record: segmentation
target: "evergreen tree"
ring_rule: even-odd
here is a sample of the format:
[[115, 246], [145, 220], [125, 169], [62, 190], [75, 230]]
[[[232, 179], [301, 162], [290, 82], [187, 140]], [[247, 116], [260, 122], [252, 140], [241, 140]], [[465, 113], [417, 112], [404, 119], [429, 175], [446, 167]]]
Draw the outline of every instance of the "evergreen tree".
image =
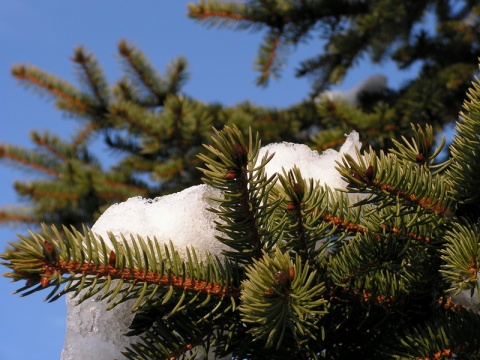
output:
[[[349, 124], [350, 129], [379, 131], [387, 138], [409, 130], [411, 121], [421, 124], [431, 124], [436, 131], [456, 117], [466, 90], [476, 69], [480, 43], [479, 28], [480, 7], [476, 1], [410, 0], [400, 2], [392, 0], [354, 1], [347, 0], [333, 1], [316, 0], [304, 1], [281, 1], [259, 0], [255, 1], [202, 1], [189, 5], [189, 16], [211, 27], [228, 27], [239, 30], [266, 30], [264, 40], [259, 49], [255, 64], [258, 71], [257, 83], [266, 86], [271, 78], [278, 78], [290, 52], [299, 44], [316, 41], [320, 54], [302, 61], [297, 69], [297, 76], [311, 78], [313, 98], [331, 84], [340, 83], [349, 70], [366, 57], [375, 63], [392, 60], [403, 70], [417, 63], [422, 64], [417, 78], [406, 83], [397, 91], [387, 90], [373, 98], [365, 93], [360, 104], [363, 110], [370, 114], [369, 119]], [[328, 132], [337, 130], [347, 117], [353, 119], [353, 115], [330, 105], [325, 111], [330, 120]]]
[[[163, 75], [156, 71], [139, 49], [121, 40], [118, 49], [126, 75], [110, 87], [95, 57], [83, 48], [76, 48], [73, 58], [81, 87], [74, 86], [31, 65], [18, 65], [11, 72], [21, 83], [55, 99], [57, 108], [83, 121], [84, 130], [68, 142], [50, 133], [31, 133], [37, 149], [30, 151], [10, 145], [0, 145], [2, 159], [47, 175], [39, 181], [15, 183], [16, 192], [30, 200], [31, 208], [2, 209], [1, 222], [44, 223], [52, 225], [43, 232], [22, 238], [1, 256], [13, 280], [26, 280], [24, 295], [53, 286], [49, 299], [86, 288], [89, 297], [110, 286], [111, 280], [120, 277], [132, 286], [125, 289], [118, 285], [102, 294], [119, 302], [134, 297], [139, 298], [132, 333], [143, 336], [144, 341], [124, 351], [132, 358], [184, 357], [215, 340], [217, 355], [232, 354], [239, 358], [480, 358], [480, 316], [450, 301], [449, 292], [476, 290], [477, 286], [479, 231], [478, 167], [480, 114], [480, 85], [476, 81], [469, 91], [447, 161], [436, 161], [443, 144], [436, 141], [437, 131], [455, 118], [478, 60], [480, 7], [475, 2], [421, 1], [379, 1], [351, 1], [254, 1], [246, 3], [203, 2], [190, 6], [190, 15], [212, 25], [231, 25], [238, 28], [269, 28], [259, 53], [260, 85], [279, 74], [285, 48], [292, 47], [318, 31], [326, 40], [323, 54], [302, 63], [298, 75], [313, 75], [313, 98], [286, 109], [262, 108], [248, 102], [233, 107], [197, 102], [180, 90], [188, 77], [186, 59], [175, 59]], [[119, 246], [109, 249], [87, 229], [110, 204], [138, 195], [150, 198], [167, 194], [201, 182], [202, 172], [204, 182], [223, 191], [217, 228], [223, 234], [219, 240], [231, 247], [224, 264], [213, 260], [202, 262], [154, 251], [149, 241], [138, 239], [138, 247]], [[263, 174], [264, 164], [254, 167], [260, 139], [244, 137], [251, 131], [266, 143], [279, 140], [306, 143], [318, 150], [340, 145], [346, 133], [355, 128], [369, 145], [357, 158], [346, 156], [338, 169], [349, 185], [348, 192], [367, 194], [366, 199], [353, 204], [348, 196], [303, 178], [298, 170], [267, 179]], [[389, 55], [403, 67], [422, 60], [422, 70], [417, 78], [396, 92], [388, 90], [378, 94], [363, 94], [358, 107], [317, 97], [319, 91], [340, 80], [364, 53], [377, 62]], [[120, 160], [106, 171], [88, 147], [93, 137], [101, 136]], [[432, 8], [436, 17], [436, 32], [418, 28], [419, 22]], [[198, 157], [204, 143], [210, 152]], [[211, 324], [201, 320], [208, 315], [216, 319]], [[174, 341], [170, 335], [172, 327], [178, 332]]]

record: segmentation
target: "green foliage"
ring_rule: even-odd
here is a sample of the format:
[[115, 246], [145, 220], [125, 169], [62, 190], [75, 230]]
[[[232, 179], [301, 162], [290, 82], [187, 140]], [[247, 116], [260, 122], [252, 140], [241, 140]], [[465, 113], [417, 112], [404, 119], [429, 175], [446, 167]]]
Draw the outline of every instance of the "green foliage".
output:
[[[3, 258], [9, 263], [3, 263], [16, 271], [6, 274], [16, 282], [28, 276], [29, 280], [25, 286], [18, 291], [24, 296], [48, 287], [54, 287], [45, 300], [54, 301], [67, 293], [73, 292], [75, 297], [85, 289], [78, 301], [80, 303], [89, 298], [100, 293], [100, 298], [112, 302], [111, 308], [129, 299], [137, 299], [132, 308], [135, 312], [154, 298], [157, 302], [166, 303], [171, 300], [174, 286], [181, 287], [186, 291], [190, 288], [202, 288], [205, 293], [219, 291], [227, 293], [233, 280], [228, 263], [223, 264], [211, 256], [207, 256], [204, 261], [200, 261], [194, 249], [187, 250], [188, 261], [184, 263], [172, 244], [162, 246], [154, 239], [144, 239], [139, 236], [130, 238], [131, 246], [123, 236], [120, 243], [111, 233], [108, 240], [112, 247], [86, 227], [82, 233], [64, 228], [60, 231], [55, 227], [50, 228], [44, 227], [44, 234], [33, 234], [29, 237], [22, 237], [19, 243], [12, 244], [18, 251], [6, 253]], [[176, 302], [171, 314], [182, 308], [182, 302]], [[190, 280], [189, 284], [184, 283], [186, 278]], [[131, 286], [125, 287], [128, 282], [132, 282]], [[31, 262], [32, 257], [39, 260]], [[212, 284], [218, 287], [212, 290]]]
[[406, 138], [402, 136], [403, 143], [402, 143], [392, 138], [392, 141], [395, 147], [389, 151], [401, 159], [411, 163], [415, 163], [420, 167], [425, 168], [425, 170], [435, 170], [435, 172], [440, 172], [446, 168], [449, 164], [448, 161], [441, 164], [436, 164], [436, 159], [444, 148], [445, 143], [446, 141], [444, 135], [435, 149], [431, 149], [435, 141], [433, 129], [431, 125], [425, 125], [425, 131], [418, 125], [416, 129], [412, 124], [414, 137], [414, 141], [410, 142]]
[[[111, 308], [127, 302], [136, 315], [127, 333], [141, 338], [123, 351], [128, 359], [205, 357], [208, 352], [239, 359], [402, 359], [479, 358], [480, 316], [448, 296], [478, 290], [480, 205], [478, 193], [480, 87], [477, 80], [468, 92], [447, 161], [437, 161], [446, 141], [437, 137], [439, 129], [454, 119], [478, 58], [478, 5], [471, 2], [419, 1], [317, 1], [299, 2], [269, 1], [233, 2], [202, 1], [189, 7], [190, 16], [208, 25], [267, 31], [256, 62], [260, 86], [279, 75], [289, 49], [319, 32], [324, 39], [322, 54], [302, 62], [297, 74], [313, 76], [313, 95], [341, 79], [366, 53], [376, 62], [391, 56], [403, 69], [420, 60], [423, 64], [418, 77], [404, 84], [398, 91], [388, 90], [375, 94], [361, 94], [358, 106], [321, 98], [309, 99], [285, 109], [264, 108], [246, 101], [232, 107], [202, 103], [181, 92], [189, 75], [185, 58], [175, 59], [161, 75], [139, 49], [121, 40], [118, 47], [124, 77], [109, 86], [95, 57], [80, 46], [73, 55], [79, 86], [74, 86], [31, 65], [14, 66], [11, 73], [25, 86], [54, 100], [57, 108], [82, 122], [82, 130], [68, 142], [48, 133], [30, 135], [36, 147], [33, 151], [6, 144], [0, 145], [0, 159], [43, 175], [42, 180], [15, 183], [16, 191], [30, 202], [31, 208], [1, 209], [0, 222], [47, 223], [42, 233], [30, 232], [0, 255], [10, 278], [27, 283], [17, 291], [23, 295], [50, 289], [46, 300], [53, 301], [70, 292], [82, 301], [95, 296], [109, 302]], [[229, 248], [222, 254], [201, 254], [192, 246], [182, 258], [173, 243], [161, 245], [153, 238], [112, 236], [102, 240], [88, 228], [109, 205], [135, 195], [150, 197], [168, 194], [200, 182], [201, 173], [206, 184], [221, 191], [215, 208], [217, 239]], [[348, 186], [340, 192], [303, 176], [298, 168], [267, 176], [264, 168], [275, 154], [258, 157], [262, 142], [285, 141], [304, 142], [321, 151], [343, 144], [345, 133], [356, 129], [367, 146], [353, 157], [346, 155], [336, 166]], [[89, 148], [94, 138], [101, 138], [119, 157], [110, 169], [104, 169]], [[423, 29], [420, 23], [430, 9], [434, 15], [436, 30]], [[203, 145], [208, 153], [197, 156]]]
[[[19, 181], [14, 185], [17, 191], [27, 203], [28, 207], [2, 209], [0, 220], [4, 223], [18, 222], [32, 224], [49, 223], [57, 226], [68, 225], [80, 229], [83, 224], [91, 226], [102, 212], [112, 204], [139, 195], [150, 198], [171, 193], [200, 182], [199, 160], [196, 156], [204, 144], [210, 144], [213, 126], [219, 128], [233, 123], [243, 132], [258, 132], [266, 143], [277, 141], [306, 142], [320, 150], [341, 145], [344, 133], [354, 128], [367, 140], [380, 146], [389, 141], [384, 138], [383, 131], [393, 119], [377, 109], [370, 113], [343, 104], [328, 106], [323, 102], [305, 101], [286, 109], [264, 108], [247, 102], [231, 107], [201, 103], [182, 93], [181, 89], [188, 77], [186, 60], [181, 58], [174, 60], [163, 75], [156, 71], [143, 53], [122, 40], [119, 44], [119, 56], [125, 75], [111, 86], [107, 85], [103, 72], [93, 55], [81, 47], [76, 49], [73, 57], [79, 88], [28, 64], [16, 66], [11, 71], [22, 85], [55, 100], [56, 106], [68, 116], [79, 119], [83, 128], [69, 141], [50, 133], [30, 133], [35, 146], [32, 150], [0, 143], [0, 157], [5, 163], [38, 174], [40, 178], [32, 181]], [[102, 138], [115, 157], [112, 167], [105, 169], [91, 148], [91, 142]], [[335, 123], [337, 128], [327, 131]], [[378, 124], [374, 132], [371, 124]]]
[[469, 100], [464, 103], [464, 108], [467, 113], [461, 113], [456, 129], [459, 135], [455, 137], [451, 148], [452, 164], [450, 171], [451, 175], [455, 198], [460, 202], [468, 204], [474, 203], [478, 203], [480, 196], [478, 189], [480, 185], [478, 168], [480, 143], [480, 127], [479, 123], [480, 117], [480, 106], [479, 102], [480, 94], [480, 88], [478, 80], [474, 83], [468, 94]]
[[[20, 291], [25, 295], [53, 286], [47, 298], [50, 302], [67, 293], [81, 294], [79, 301], [98, 295], [110, 302], [112, 307], [131, 299], [136, 314], [128, 335], [140, 335], [141, 340], [124, 351], [130, 359], [164, 357], [193, 358], [214, 349], [218, 356], [230, 355], [242, 358], [265, 356], [281, 359], [294, 356], [307, 359], [324, 357], [342, 359], [356, 355], [366, 358], [388, 358], [473, 357], [480, 349], [475, 334], [463, 329], [475, 329], [480, 317], [447, 299], [448, 291], [472, 289], [477, 286], [478, 228], [473, 223], [457, 218], [455, 202], [447, 185], [450, 176], [432, 164], [438, 150], [426, 146], [432, 135], [432, 128], [413, 126], [414, 137], [395, 143], [398, 148], [388, 153], [366, 150], [355, 159], [346, 155], [338, 168], [348, 183], [347, 193], [330, 189], [302, 176], [299, 168], [267, 177], [263, 169], [274, 153], [259, 159], [260, 140], [250, 133], [247, 141], [236, 127], [226, 127], [216, 133], [206, 155], [198, 155], [205, 163], [203, 170], [209, 185], [222, 191], [222, 197], [214, 200], [218, 203], [216, 228], [221, 234], [217, 239], [230, 247], [223, 263], [208, 253], [201, 261], [192, 247], [182, 259], [173, 245], [161, 246], [154, 239], [122, 238], [121, 246], [112, 234], [108, 239], [112, 249], [89, 230], [45, 229], [43, 234], [24, 237], [2, 256], [13, 280], [28, 280]], [[359, 334], [368, 329], [366, 338]], [[358, 192], [369, 195], [362, 199]]]
[[82, 234], [76, 230], [50, 228], [44, 227], [44, 234], [33, 234], [29, 237], [22, 237], [19, 243], [11, 244], [16, 249], [3, 255], [3, 264], [15, 271], [5, 274], [15, 281], [28, 278], [26, 285], [17, 291], [24, 296], [49, 288], [53, 288], [44, 300], [51, 302], [70, 292], [78, 298], [78, 304], [92, 297], [109, 302], [110, 309], [129, 300], [132, 311], [138, 312], [127, 335], [141, 335], [140, 342], [125, 351], [132, 360], [140, 350], [144, 357], [150, 354], [174, 354], [181, 348], [180, 354], [186, 351], [184, 347], [203, 342], [206, 335], [222, 330], [230, 323], [219, 316], [231, 312], [236, 308], [234, 297], [238, 297], [239, 290], [236, 286], [232, 268], [227, 261], [222, 263], [207, 253], [202, 261], [193, 248], [187, 250], [187, 259], [182, 260], [172, 244], [162, 246], [154, 239], [131, 236], [130, 243], [122, 236], [120, 243], [111, 233], [108, 240], [112, 247], [85, 227]]
[[[455, 358], [468, 359], [477, 359], [480, 354], [478, 349], [478, 345], [480, 337], [479, 328], [480, 315], [463, 310], [446, 315], [439, 316], [423, 324], [407, 329], [388, 346], [385, 350], [386, 355], [392, 359], [410, 359], [415, 358], [419, 359], [423, 358], [432, 359], [451, 359]], [[456, 345], [460, 343], [466, 344], [460, 350]]]
[[[329, 243], [325, 238], [342, 236], [341, 231], [335, 231], [336, 226], [320, 220], [325, 218], [338, 215], [340, 217], [349, 221], [358, 215], [349, 213], [347, 197], [335, 196], [329, 188], [322, 187], [311, 179], [306, 180], [301, 177], [300, 169], [295, 167], [288, 172], [278, 176], [281, 186], [277, 187], [279, 197], [284, 199], [278, 213], [278, 222], [282, 224], [282, 242], [278, 245], [286, 251], [290, 251], [292, 254], [299, 254], [304, 262], [313, 261], [328, 247]], [[356, 209], [352, 209], [355, 214]]]
[[307, 337], [312, 341], [321, 340], [316, 338], [314, 334], [318, 332], [318, 323], [321, 316], [326, 313], [326, 301], [323, 297], [325, 290], [324, 283], [316, 283], [317, 278], [315, 270], [311, 270], [307, 262], [303, 265], [298, 255], [294, 265], [288, 254], [284, 254], [277, 248], [272, 258], [265, 256], [258, 261], [254, 260], [253, 265], [247, 268], [246, 273], [248, 280], [244, 280], [242, 293], [240, 299], [242, 303], [239, 309], [243, 315], [241, 320], [255, 325], [248, 331], [253, 334], [254, 340], [266, 338], [266, 348], [271, 347], [275, 342], [278, 350], [281, 346], [285, 331], [290, 330], [298, 343]]
[[349, 184], [349, 192], [371, 194], [359, 204], [375, 202], [378, 210], [395, 205], [395, 215], [414, 212], [419, 216], [427, 212], [445, 216], [449, 216], [454, 207], [450, 194], [450, 189], [443, 176], [426, 171], [413, 162], [400, 159], [393, 153], [385, 154], [382, 150], [378, 155], [371, 148], [362, 155], [358, 154], [357, 161], [347, 154], [339, 170]]
[[218, 210], [210, 209], [218, 214], [220, 221], [216, 223], [216, 228], [223, 234], [217, 239], [235, 250], [235, 253], [226, 252], [227, 256], [234, 257], [235, 261], [248, 264], [252, 258], [258, 258], [262, 256], [262, 250], [270, 251], [277, 242], [276, 234], [278, 226], [273, 220], [274, 212], [278, 202], [272, 204], [269, 200], [269, 194], [275, 183], [276, 176], [266, 177], [264, 167], [271, 157], [266, 155], [258, 164], [258, 153], [260, 146], [260, 140], [254, 141], [250, 133], [248, 146], [244, 142], [243, 137], [238, 129], [234, 128], [221, 132], [216, 131], [217, 137], [212, 145], [206, 147], [212, 154], [218, 156], [220, 162], [204, 155], [198, 157], [206, 162], [207, 168], [202, 171], [208, 176], [203, 182], [223, 191], [223, 199], [217, 199], [221, 204]]
[[432, 125], [435, 135], [441, 134], [445, 125], [451, 123], [456, 117], [464, 95], [477, 68], [479, 42], [478, 19], [480, 15], [480, 5], [470, 1], [436, 1], [424, 0], [394, 1], [390, 0], [360, 1], [254, 1], [201, 1], [189, 5], [189, 16], [206, 26], [239, 30], [265, 31], [264, 40], [260, 45], [254, 67], [258, 72], [257, 83], [264, 86], [273, 78], [279, 78], [289, 55], [299, 46], [308, 43], [316, 44], [319, 54], [301, 61], [296, 70], [297, 77], [309, 77], [312, 87], [311, 98], [319, 100], [321, 93], [332, 85], [340, 84], [350, 71], [367, 59], [374, 63], [394, 62], [401, 71], [411, 68], [415, 64], [421, 68], [413, 80], [408, 74], [398, 89], [386, 89], [380, 92], [360, 94], [357, 114], [352, 114], [352, 108], [338, 104], [324, 106], [320, 103], [320, 126], [323, 131], [312, 134], [316, 150], [324, 150], [341, 141], [341, 134], [355, 129], [361, 134], [361, 138], [377, 150], [392, 147], [389, 139], [412, 135], [409, 124]]
[[[479, 16], [480, 7], [468, 1], [455, 3], [442, 1], [403, 1], [379, 0], [366, 2], [358, 1], [340, 1], [330, 2], [321, 0], [292, 2], [279, 1], [251, 1], [246, 3], [241, 1], [201, 1], [189, 5], [189, 16], [211, 27], [228, 27], [239, 30], [268, 30], [257, 56], [258, 83], [265, 84], [270, 77], [278, 77], [281, 65], [292, 48], [315, 37], [320, 40], [320, 54], [302, 61], [297, 70], [297, 76], [311, 76], [313, 91], [316, 95], [330, 84], [340, 83], [348, 71], [356, 65], [362, 57], [369, 56], [373, 62], [380, 62], [390, 57], [401, 68], [406, 68], [415, 62], [423, 64], [421, 85], [415, 81], [405, 87], [401, 92], [408, 92], [418, 85], [422, 86], [426, 96], [432, 97], [432, 93], [424, 90], [427, 83], [433, 85], [433, 77], [439, 86], [437, 94], [442, 97], [448, 92], [464, 91], [470, 76], [475, 70], [474, 64], [478, 55], [475, 50], [478, 46], [478, 30], [475, 18]], [[425, 20], [429, 15], [433, 25]], [[406, 101], [415, 100], [413, 96]], [[456, 112], [458, 108], [450, 108]]]
[[472, 290], [473, 297], [473, 290], [478, 289], [478, 274], [480, 263], [480, 235], [476, 224], [464, 220], [463, 223], [455, 223], [452, 227], [446, 234], [445, 238], [446, 242], [446, 246], [443, 252], [443, 259], [445, 263], [443, 271], [449, 280], [453, 283], [457, 293], [463, 290]]

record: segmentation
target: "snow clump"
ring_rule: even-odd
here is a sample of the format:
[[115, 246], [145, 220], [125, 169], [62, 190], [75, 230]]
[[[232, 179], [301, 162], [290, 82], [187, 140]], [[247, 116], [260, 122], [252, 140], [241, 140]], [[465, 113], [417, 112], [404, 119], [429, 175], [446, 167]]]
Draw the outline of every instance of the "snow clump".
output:
[[[91, 230], [103, 238], [108, 246], [113, 249], [106, 233], [111, 232], [118, 241], [122, 241], [121, 233], [128, 242], [132, 241], [130, 235], [139, 235], [145, 238], [156, 238], [158, 242], [167, 244], [171, 240], [181, 256], [186, 256], [186, 247], [194, 246], [199, 257], [206, 251], [221, 258], [226, 246], [215, 239], [216, 231], [214, 225], [217, 215], [206, 208], [219, 206], [208, 197], [221, 197], [220, 191], [205, 185], [201, 185], [188, 188], [178, 193], [157, 198], [152, 200], [139, 197], [132, 198], [122, 203], [113, 205], [100, 217]], [[93, 297], [75, 306], [77, 299], [67, 296], [67, 325], [66, 336], [61, 360], [125, 359], [121, 352], [132, 343], [137, 342], [138, 338], [124, 336], [134, 316], [131, 311], [132, 300], [125, 302], [108, 311], [106, 303]], [[261, 149], [259, 159], [268, 152], [276, 154], [266, 167], [267, 176], [282, 172], [282, 167], [287, 171], [295, 165], [300, 168], [303, 177], [318, 180], [323, 184], [327, 184], [332, 188], [345, 188], [346, 184], [341, 178], [335, 167], [345, 153], [356, 158], [356, 149], [361, 147], [358, 133], [352, 132], [347, 138], [339, 152], [331, 149], [320, 154], [304, 145], [288, 143], [280, 143], [268, 145]]]

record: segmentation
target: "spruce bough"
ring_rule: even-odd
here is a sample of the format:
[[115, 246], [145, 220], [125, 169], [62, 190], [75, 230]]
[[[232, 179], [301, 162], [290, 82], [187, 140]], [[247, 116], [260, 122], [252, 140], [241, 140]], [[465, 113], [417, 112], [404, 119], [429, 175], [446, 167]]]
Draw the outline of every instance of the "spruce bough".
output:
[[[267, 177], [264, 168], [273, 154], [258, 159], [260, 140], [251, 133], [247, 138], [235, 126], [216, 131], [212, 142], [201, 157], [205, 183], [220, 190], [223, 194], [215, 211], [220, 219], [215, 225], [221, 234], [217, 239], [230, 247], [222, 260], [207, 253], [202, 261], [192, 246], [186, 259], [180, 258], [173, 244], [161, 247], [151, 239], [138, 238], [130, 245], [110, 238], [113, 249], [87, 228], [82, 231], [44, 227], [43, 233], [23, 237], [2, 255], [2, 264], [10, 269], [6, 276], [27, 282], [19, 291], [23, 295], [48, 290], [47, 300], [52, 301], [67, 293], [82, 294], [80, 301], [96, 295], [110, 301], [113, 307], [128, 299], [137, 299], [132, 309], [137, 313], [129, 334], [141, 335], [141, 341], [124, 350], [127, 358], [193, 358], [200, 348], [213, 348], [217, 356], [231, 355], [237, 358], [313, 359], [322, 358], [475, 358], [480, 356], [480, 315], [454, 301], [451, 296], [463, 291], [474, 292], [478, 287], [477, 274], [480, 261], [480, 234], [475, 210], [478, 206], [478, 187], [462, 186], [479, 178], [476, 155], [480, 154], [478, 135], [470, 130], [480, 127], [480, 86], [477, 79], [470, 90], [458, 123], [450, 157], [439, 165], [434, 158], [439, 153], [431, 127], [412, 126], [415, 136], [396, 140], [392, 150], [378, 153], [370, 149], [359, 151], [356, 157], [345, 156], [337, 168], [348, 185], [342, 192], [303, 178], [299, 169]], [[363, 194], [356, 199], [349, 194]]]

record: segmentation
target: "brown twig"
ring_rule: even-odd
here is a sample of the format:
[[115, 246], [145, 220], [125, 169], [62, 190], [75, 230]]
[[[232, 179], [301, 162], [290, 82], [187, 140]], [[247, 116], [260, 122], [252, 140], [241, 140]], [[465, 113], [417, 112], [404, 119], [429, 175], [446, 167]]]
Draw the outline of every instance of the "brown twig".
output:
[[57, 177], [59, 176], [58, 172], [55, 171], [49, 168], [39, 165], [38, 163], [30, 162], [25, 159], [18, 156], [13, 155], [12, 153], [8, 152], [5, 146], [0, 146], [0, 157], [5, 157], [11, 160], [16, 162], [30, 167], [35, 169]]
[[149, 271], [134, 269], [126, 269], [120, 270], [111, 265], [78, 262], [70, 260], [69, 261], [61, 260], [50, 262], [38, 260], [43, 264], [43, 275], [51, 276], [55, 274], [76, 274], [84, 276], [109, 277], [112, 279], [119, 279], [134, 283], [137, 282], [145, 282], [149, 285], [154, 285], [163, 287], [167, 287], [171, 286], [178, 289], [182, 289], [188, 291], [194, 291], [224, 297], [234, 297], [238, 298], [240, 295], [240, 288], [232, 286], [224, 286], [200, 280], [192, 280], [185, 276], [168, 275], [164, 275]]
[[83, 111], [88, 111], [89, 109], [87, 105], [79, 100], [55, 88], [50, 84], [43, 81], [35, 77], [28, 74], [24, 66], [21, 66], [12, 73], [18, 79], [27, 81], [44, 89], [50, 92], [54, 95], [72, 104], [78, 108]]

